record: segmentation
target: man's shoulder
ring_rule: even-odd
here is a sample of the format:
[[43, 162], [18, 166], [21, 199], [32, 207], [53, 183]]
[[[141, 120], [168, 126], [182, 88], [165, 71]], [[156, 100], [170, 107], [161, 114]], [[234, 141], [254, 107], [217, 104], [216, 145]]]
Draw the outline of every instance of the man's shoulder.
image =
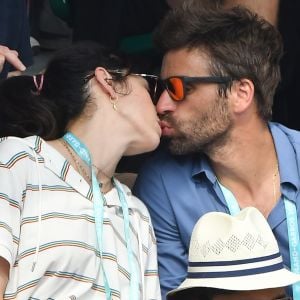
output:
[[275, 140], [278, 136], [278, 131], [280, 134], [284, 134], [290, 142], [292, 144], [296, 147], [300, 147], [300, 131], [293, 129], [287, 127], [279, 123], [271, 122], [270, 125], [271, 130], [274, 138]]

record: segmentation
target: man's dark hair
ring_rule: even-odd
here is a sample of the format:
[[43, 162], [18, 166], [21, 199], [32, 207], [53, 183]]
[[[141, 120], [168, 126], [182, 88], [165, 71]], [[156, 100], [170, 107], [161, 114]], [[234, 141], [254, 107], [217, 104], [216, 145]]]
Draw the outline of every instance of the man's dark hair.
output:
[[[257, 102], [258, 112], [261, 117], [265, 120], [270, 119], [272, 112], [273, 97], [277, 86], [280, 80], [280, 75], [279, 62], [282, 56], [283, 48], [280, 34], [275, 27], [256, 14], [243, 7], [235, 7], [231, 9], [219, 8], [212, 9], [208, 6], [197, 5], [197, 1], [187, 1], [181, 6], [169, 12], [158, 27], [154, 35], [155, 44], [165, 53], [169, 51], [183, 49], [203, 51], [209, 59], [211, 75], [216, 75], [229, 76], [234, 80], [238, 80], [244, 78], [250, 79], [253, 83], [255, 88], [255, 98]], [[230, 84], [222, 91], [220, 86], [219, 92], [226, 95], [226, 89], [230, 88]]]

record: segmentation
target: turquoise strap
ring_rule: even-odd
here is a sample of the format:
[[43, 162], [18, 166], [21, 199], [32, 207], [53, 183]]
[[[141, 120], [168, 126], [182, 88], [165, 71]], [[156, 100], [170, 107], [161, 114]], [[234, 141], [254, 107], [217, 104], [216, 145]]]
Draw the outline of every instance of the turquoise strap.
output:
[[127, 247], [127, 253], [129, 262], [130, 274], [130, 295], [129, 299], [132, 300], [137, 300], [139, 299], [138, 294], [139, 296], [139, 283], [138, 276], [139, 272], [136, 262], [135, 264], [135, 260], [132, 249], [130, 235], [130, 230], [129, 211], [127, 202], [125, 197], [125, 193], [122, 186], [118, 181], [114, 180], [115, 185], [117, 189], [122, 208], [124, 220], [124, 229]]
[[93, 170], [92, 172], [92, 185], [94, 201], [93, 201], [96, 232], [99, 252], [100, 252], [101, 259], [102, 273], [104, 280], [105, 291], [106, 295], [106, 299], [109, 300], [111, 299], [111, 291], [105, 270], [103, 260], [103, 230], [104, 208], [104, 201], [103, 196], [100, 189], [98, 181], [94, 172]]
[[[292, 272], [300, 274], [300, 250], [298, 222], [296, 204], [285, 197], [283, 197], [284, 202], [285, 206], [285, 210], [287, 223], [289, 246], [290, 257], [291, 267]], [[240, 210], [238, 203], [232, 192], [221, 184], [219, 181], [217, 181], [220, 187], [222, 192], [225, 199], [231, 215], [236, 215]], [[293, 286], [293, 300], [300, 300], [300, 283], [294, 283]]]
[[104, 283], [106, 298], [106, 300], [111, 300], [111, 291], [105, 270], [103, 260], [103, 230], [104, 208], [103, 210], [104, 205], [104, 201], [103, 196], [100, 189], [98, 181], [94, 172], [92, 169], [92, 165], [91, 156], [86, 146], [75, 136], [72, 133], [68, 132], [63, 136], [64, 140], [68, 143], [81, 159], [89, 166], [91, 170], [92, 180], [92, 185], [94, 214], [96, 232], [97, 240], [97, 248], [100, 253], [101, 272], [104, 279]]
[[[111, 291], [104, 267], [103, 260], [103, 234], [104, 204], [104, 197], [102, 193], [95, 173], [92, 167], [92, 162], [90, 153], [86, 146], [75, 136], [72, 133], [68, 132], [63, 137], [66, 141], [85, 163], [90, 166], [92, 177], [92, 187], [94, 202], [94, 214], [98, 247], [101, 257], [101, 263], [105, 287], [106, 297], [107, 300], [111, 300]], [[122, 185], [117, 182], [114, 178], [113, 181], [117, 190], [123, 213], [124, 223], [124, 231], [126, 243], [130, 272], [130, 295], [129, 299], [134, 300], [139, 300], [139, 285], [138, 268], [133, 255], [132, 246], [130, 239], [130, 229], [129, 210], [125, 194]]]
[[220, 187], [226, 202], [230, 212], [230, 215], [234, 216], [240, 212], [240, 208], [236, 199], [232, 192], [224, 186], [218, 181], [217, 181]]
[[[289, 246], [291, 269], [294, 273], [300, 274], [300, 250], [299, 237], [298, 220], [296, 207], [295, 203], [285, 198], [284, 199], [285, 208], [286, 214], [287, 226], [288, 230]], [[296, 300], [300, 300], [300, 283], [297, 283], [293, 284], [293, 299]]]

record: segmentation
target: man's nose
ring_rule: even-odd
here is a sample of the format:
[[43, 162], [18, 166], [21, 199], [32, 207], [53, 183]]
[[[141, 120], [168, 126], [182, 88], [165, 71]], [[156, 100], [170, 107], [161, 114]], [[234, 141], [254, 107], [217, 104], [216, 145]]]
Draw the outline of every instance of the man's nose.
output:
[[176, 104], [174, 100], [170, 97], [167, 91], [168, 90], [164, 90], [159, 99], [156, 105], [156, 109], [158, 114], [160, 115], [164, 115], [175, 110], [176, 108]]

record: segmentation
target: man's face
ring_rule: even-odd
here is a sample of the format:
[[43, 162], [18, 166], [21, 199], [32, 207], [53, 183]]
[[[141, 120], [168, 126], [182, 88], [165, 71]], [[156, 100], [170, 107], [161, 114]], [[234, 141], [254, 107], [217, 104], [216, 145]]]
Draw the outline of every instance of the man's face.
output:
[[212, 300], [272, 300], [285, 299], [289, 299], [291, 298], [286, 298], [284, 288], [276, 288], [272, 289], [257, 290], [251, 291], [242, 291], [236, 292], [232, 294], [222, 295], [217, 295], [212, 298]]
[[[157, 110], [161, 118], [162, 134], [166, 137], [170, 138], [170, 150], [175, 154], [184, 154], [202, 151], [207, 152], [219, 146], [223, 145], [228, 138], [232, 122], [229, 99], [222, 97], [218, 94], [218, 85], [214, 83], [195, 83], [186, 85], [186, 97], [181, 101], [176, 101], [172, 100], [166, 90], [162, 94], [157, 105]], [[166, 54], [163, 60], [161, 75], [162, 79], [177, 75], [193, 77], [204, 76], [210, 76], [209, 67], [209, 60], [206, 54], [202, 52], [194, 50], [180, 49], [182, 50], [171, 51]]]

